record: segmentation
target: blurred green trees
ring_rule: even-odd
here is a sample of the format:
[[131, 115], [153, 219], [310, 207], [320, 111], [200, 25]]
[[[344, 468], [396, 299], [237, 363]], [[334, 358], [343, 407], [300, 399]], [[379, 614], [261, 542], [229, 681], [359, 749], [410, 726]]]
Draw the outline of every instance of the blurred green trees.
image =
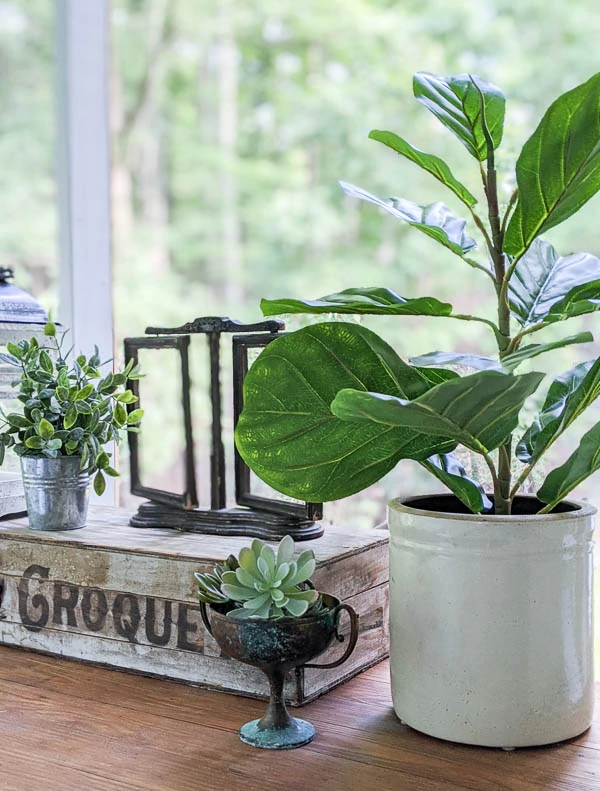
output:
[[[594, 0], [571, 0], [568, 7], [534, 0], [344, 0], [253, 0], [113, 0], [111, 15], [112, 52], [111, 103], [115, 311], [118, 349], [124, 335], [140, 335], [147, 324], [177, 324], [200, 315], [219, 314], [250, 320], [259, 318], [258, 298], [338, 291], [349, 286], [391, 284], [402, 295], [433, 294], [443, 300], [456, 291], [457, 279], [464, 285], [457, 309], [488, 299], [488, 279], [436, 248], [424, 236], [341, 194], [337, 179], [358, 183], [376, 194], [400, 195], [422, 204], [441, 198], [459, 215], [463, 207], [418, 169], [366, 138], [371, 128], [401, 130], [423, 149], [451, 159], [456, 176], [472, 184], [467, 153], [412, 98], [411, 75], [420, 69], [442, 74], [473, 72], [501, 86], [507, 97], [507, 127], [514, 136], [503, 143], [504, 162], [511, 162], [552, 98], [596, 72], [600, 21]], [[17, 266], [18, 282], [53, 307], [56, 275], [55, 228], [52, 0], [3, 0], [0, 4], [0, 150], [3, 217], [0, 223], [0, 264]], [[411, 320], [392, 322], [399, 354], [418, 353], [440, 348], [490, 352], [488, 347], [475, 348], [463, 327], [431, 322], [417, 331]], [[547, 235], [563, 255], [581, 249], [600, 256], [596, 201], [591, 203], [570, 224]], [[565, 351], [564, 369], [598, 352], [589, 347]], [[382, 484], [374, 495], [381, 504], [397, 484]], [[508, 197], [513, 183], [508, 173], [503, 193]], [[392, 337], [381, 319], [374, 319], [377, 328]], [[585, 326], [594, 331], [599, 320], [591, 316]], [[364, 497], [359, 508], [373, 508]]]

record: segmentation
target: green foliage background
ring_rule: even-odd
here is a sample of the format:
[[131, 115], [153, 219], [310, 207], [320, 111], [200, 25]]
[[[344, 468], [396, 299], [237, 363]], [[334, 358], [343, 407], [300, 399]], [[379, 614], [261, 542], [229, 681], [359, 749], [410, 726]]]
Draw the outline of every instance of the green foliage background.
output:
[[[174, 325], [201, 315], [221, 314], [249, 320], [259, 319], [259, 297], [314, 296], [354, 286], [386, 285], [405, 296], [434, 295], [464, 312], [491, 299], [488, 281], [415, 231], [343, 195], [336, 182], [342, 178], [381, 195], [398, 195], [422, 204], [441, 199], [460, 215], [463, 207], [433, 179], [366, 136], [372, 128], [400, 131], [415, 146], [448, 159], [457, 177], [474, 189], [477, 183], [468, 154], [412, 97], [411, 75], [420, 69], [442, 74], [473, 72], [499, 85], [507, 96], [507, 122], [499, 163], [511, 169], [521, 147], [552, 99], [596, 72], [600, 21], [594, 0], [572, 0], [567, 8], [537, 0], [403, 0], [306, 0], [303, 4], [286, 0], [113, 0], [111, 16], [112, 53], [111, 98], [114, 261], [117, 350], [124, 336], [141, 334], [148, 323]], [[1, 263], [16, 267], [18, 284], [28, 288], [50, 308], [56, 301], [53, 81], [52, 4], [51, 0], [6, 0], [0, 4], [0, 61], [2, 68], [0, 130], [0, 185], [4, 201], [0, 235]], [[488, 338], [457, 322], [373, 318], [367, 321], [405, 357], [441, 349], [492, 353]], [[414, 477], [414, 465], [401, 466], [394, 477], [376, 485], [370, 495], [330, 511], [332, 519], [378, 520], [390, 494], [421, 491], [428, 483]], [[583, 250], [600, 256], [596, 200], [570, 221], [547, 235], [562, 255]], [[566, 349], [552, 362], [554, 374], [599, 353], [590, 346]], [[159, 472], [166, 480], [180, 453], [164, 436], [148, 451], [165, 465]], [[178, 420], [178, 404], [172, 399], [160, 404], [166, 424]], [[207, 410], [200, 394], [197, 432], [201, 441], [206, 434]], [[201, 389], [207, 382], [199, 349], [193, 377]], [[591, 316], [571, 328], [596, 330], [597, 319]], [[501, 193], [508, 198], [514, 184], [508, 169]], [[594, 479], [579, 496], [594, 496]], [[590, 409], [589, 424], [599, 419]]]

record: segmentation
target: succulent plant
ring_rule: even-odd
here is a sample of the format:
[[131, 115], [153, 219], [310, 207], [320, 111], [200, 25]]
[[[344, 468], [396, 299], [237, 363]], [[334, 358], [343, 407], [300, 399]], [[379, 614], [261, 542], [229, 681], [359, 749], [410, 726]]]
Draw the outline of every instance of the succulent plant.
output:
[[319, 594], [314, 589], [300, 587], [308, 582], [316, 566], [313, 552], [305, 549], [294, 561], [294, 540], [289, 536], [285, 536], [275, 550], [259, 539], [253, 540], [251, 547], [244, 547], [237, 558], [230, 556], [223, 566], [216, 566], [212, 573], [195, 575], [199, 585], [199, 600], [211, 604], [225, 604], [232, 601], [235, 606], [227, 613], [230, 617], [242, 619], [250, 618], [275, 619], [287, 616], [300, 617], [305, 614], [310, 606], [318, 604]]
[[199, 600], [208, 604], [223, 604], [231, 601], [230, 597], [223, 593], [221, 589], [223, 581], [223, 573], [227, 571], [234, 571], [240, 565], [234, 555], [230, 555], [223, 564], [219, 564], [214, 567], [212, 572], [202, 573], [195, 573], [195, 577], [198, 583], [198, 596]]

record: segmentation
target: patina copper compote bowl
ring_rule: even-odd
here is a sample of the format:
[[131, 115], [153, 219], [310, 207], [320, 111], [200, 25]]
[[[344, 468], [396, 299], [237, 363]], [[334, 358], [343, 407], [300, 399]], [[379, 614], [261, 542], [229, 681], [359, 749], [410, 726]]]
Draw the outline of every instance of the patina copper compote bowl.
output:
[[[314, 668], [334, 668], [346, 661], [355, 647], [358, 635], [358, 617], [353, 608], [328, 594], [321, 594], [322, 607], [301, 617], [286, 617], [274, 620], [260, 619], [241, 620], [227, 617], [227, 605], [209, 605], [200, 601], [201, 614], [205, 625], [224, 653], [240, 662], [258, 667], [266, 674], [270, 687], [270, 697], [267, 710], [263, 717], [246, 723], [240, 730], [240, 740], [252, 746], [269, 749], [288, 749], [301, 746], [311, 741], [315, 734], [315, 727], [305, 720], [292, 717], [286, 707], [284, 697], [284, 683], [287, 672], [295, 667]], [[326, 664], [315, 664], [309, 662], [325, 651], [335, 639], [341, 643], [346, 639], [339, 633], [339, 622], [342, 611], [349, 613], [351, 629], [346, 648], [341, 658]]]

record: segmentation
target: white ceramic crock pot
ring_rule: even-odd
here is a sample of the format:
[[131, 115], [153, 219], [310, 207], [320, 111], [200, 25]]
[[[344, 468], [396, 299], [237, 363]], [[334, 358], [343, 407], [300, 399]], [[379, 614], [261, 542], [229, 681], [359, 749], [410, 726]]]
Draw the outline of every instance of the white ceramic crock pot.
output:
[[[456, 499], [445, 495], [392, 501], [389, 505], [390, 553], [390, 648], [393, 703], [397, 715], [409, 726], [433, 736], [462, 743], [509, 748], [547, 744], [574, 737], [587, 729], [592, 721], [594, 696], [592, 604], [593, 583], [592, 542], [594, 507], [570, 501], [561, 513], [502, 516], [444, 513], [439, 508], [451, 509]], [[532, 498], [519, 498], [522, 510], [531, 510]]]

